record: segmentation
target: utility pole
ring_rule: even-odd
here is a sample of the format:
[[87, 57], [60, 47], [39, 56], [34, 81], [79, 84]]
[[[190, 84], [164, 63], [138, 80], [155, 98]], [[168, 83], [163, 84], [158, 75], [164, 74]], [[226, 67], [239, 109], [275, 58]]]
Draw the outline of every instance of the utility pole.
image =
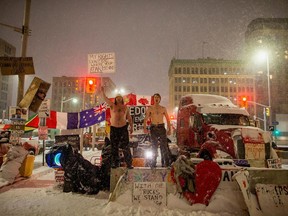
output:
[[[29, 26], [30, 14], [31, 0], [26, 0], [25, 8], [24, 13], [24, 17], [22, 29], [22, 42], [21, 53], [21, 57], [26, 57], [27, 50], [27, 46], [29, 33]], [[24, 93], [25, 76], [26, 75], [23, 73], [18, 74], [18, 91], [17, 100], [17, 104], [19, 104], [23, 97]]]
[[[0, 23], [1, 26], [4, 26], [12, 29], [17, 32], [22, 34], [22, 40], [21, 53], [21, 57], [26, 57], [28, 38], [28, 37], [30, 33], [29, 24], [30, 16], [30, 12], [31, 0], [26, 0], [25, 8], [24, 13], [24, 18], [22, 28], [20, 28], [6, 24], [2, 23]], [[25, 74], [26, 73], [18, 73], [18, 88], [17, 101], [17, 105], [19, 104], [22, 99], [24, 94]]]

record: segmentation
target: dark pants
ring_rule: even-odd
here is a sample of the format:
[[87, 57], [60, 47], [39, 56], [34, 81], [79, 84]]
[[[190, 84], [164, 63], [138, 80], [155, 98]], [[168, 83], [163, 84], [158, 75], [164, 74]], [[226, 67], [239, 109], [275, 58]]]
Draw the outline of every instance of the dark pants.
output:
[[111, 126], [110, 136], [111, 144], [112, 163], [111, 165], [112, 167], [116, 167], [120, 166], [119, 149], [120, 147], [123, 151], [124, 157], [127, 167], [133, 166], [132, 165], [132, 158], [130, 149], [129, 144], [129, 134], [127, 129], [128, 125], [126, 125], [122, 127], [117, 127]]
[[164, 163], [163, 165], [167, 167], [168, 166], [170, 165], [170, 153], [167, 140], [166, 130], [163, 123], [159, 125], [151, 125], [150, 129], [151, 137], [152, 144], [153, 158], [152, 166], [156, 166], [158, 150], [158, 140], [160, 144], [161, 156]]

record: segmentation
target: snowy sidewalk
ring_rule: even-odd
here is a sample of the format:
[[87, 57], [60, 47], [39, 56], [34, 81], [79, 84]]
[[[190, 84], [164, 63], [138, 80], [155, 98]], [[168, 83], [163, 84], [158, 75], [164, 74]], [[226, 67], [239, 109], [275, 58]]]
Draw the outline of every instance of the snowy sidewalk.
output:
[[[43, 164], [43, 154], [42, 154], [35, 156], [34, 166], [32, 174], [29, 178], [21, 177], [16, 178], [14, 182], [11, 184], [6, 183], [8, 182], [2, 181], [0, 183], [0, 193], [2, 193], [11, 189], [16, 188], [32, 188], [47, 187], [51, 186], [55, 184], [55, 178], [54, 169], [49, 167], [48, 166], [44, 160], [44, 167]], [[97, 156], [97, 157], [101, 155], [101, 151], [96, 150], [94, 151], [90, 150], [88, 151], [83, 151], [82, 156], [83, 154], [84, 158], [90, 161], [92, 157]], [[47, 153], [48, 151], [44, 152]]]

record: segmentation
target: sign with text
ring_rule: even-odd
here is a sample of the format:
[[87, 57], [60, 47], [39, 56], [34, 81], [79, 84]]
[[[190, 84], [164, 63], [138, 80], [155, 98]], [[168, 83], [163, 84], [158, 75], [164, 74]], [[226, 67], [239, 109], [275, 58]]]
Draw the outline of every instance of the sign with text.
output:
[[41, 104], [44, 100], [46, 96], [51, 84], [46, 82], [41, 79], [37, 77], [34, 77], [22, 100], [20, 102], [18, 106], [23, 107], [29, 107], [29, 111], [30, 110], [34, 112], [37, 112]]
[[77, 134], [73, 135], [56, 135], [55, 138], [55, 144], [60, 145], [68, 144], [71, 145], [76, 148], [80, 149], [80, 139], [79, 135], [75, 135]]
[[114, 73], [115, 71], [115, 53], [99, 53], [97, 54], [88, 54], [88, 69], [89, 73]]
[[131, 106], [129, 107], [130, 111], [130, 114], [132, 118], [133, 122], [133, 128], [134, 134], [141, 133], [143, 133], [143, 124], [145, 116], [146, 110], [146, 106]]
[[282, 168], [282, 165], [281, 158], [277, 158], [275, 159], [267, 159], [267, 162], [268, 168]]
[[32, 57], [0, 57], [0, 64], [1, 74], [4, 75], [9, 75], [28, 74], [35, 74], [34, 66]]
[[10, 134], [12, 133], [9, 131], [0, 131], [0, 144], [9, 144]]
[[13, 120], [11, 126], [11, 131], [16, 131], [16, 133], [20, 134], [24, 134], [25, 126], [25, 120]]
[[39, 126], [38, 131], [39, 140], [47, 140], [48, 138], [48, 126]]
[[245, 159], [255, 159], [259, 160], [261, 159], [265, 159], [265, 145], [263, 144], [246, 143], [245, 143]]
[[28, 118], [28, 109], [26, 108], [22, 108], [15, 106], [10, 106], [9, 109], [9, 119], [18, 120], [27, 120]]
[[134, 203], [147, 205], [166, 206], [167, 202], [166, 187], [166, 182], [134, 182], [133, 189], [132, 202]]
[[50, 116], [50, 99], [44, 99], [39, 108], [38, 113], [38, 117], [41, 118], [49, 118]]
[[261, 184], [259, 183], [255, 185], [258, 201], [260, 205], [262, 212], [264, 212], [266, 216], [267, 215], [287, 215], [288, 203], [288, 185], [286, 184]]

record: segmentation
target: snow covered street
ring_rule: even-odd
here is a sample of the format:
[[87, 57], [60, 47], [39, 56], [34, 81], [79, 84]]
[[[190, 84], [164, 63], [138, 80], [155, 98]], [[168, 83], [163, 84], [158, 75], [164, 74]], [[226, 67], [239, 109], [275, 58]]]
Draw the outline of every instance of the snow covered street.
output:
[[[109, 197], [110, 193], [107, 191], [102, 191], [96, 195], [85, 195], [73, 193], [63, 193], [63, 189], [58, 184], [54, 182], [54, 170], [46, 166], [40, 166], [34, 170], [31, 178], [9, 185], [10, 189], [5, 191], [1, 187], [0, 200], [1, 198], [0, 206], [1, 212], [5, 212], [5, 215], [51, 215], [49, 214], [58, 215], [126, 215], [175, 215], [179, 216], [186, 215], [201, 215], [205, 216], [222, 215], [226, 216], [235, 215], [243, 215], [243, 212], [237, 203], [232, 203], [229, 199], [229, 194], [224, 197], [216, 192], [212, 198], [211, 203], [207, 206], [200, 204], [189, 205], [185, 199], [181, 199], [178, 194], [171, 194], [167, 195], [167, 206], [163, 207], [158, 207], [139, 205], [132, 202], [131, 191], [128, 191], [122, 195], [114, 202], [109, 202]], [[84, 151], [83, 154], [88, 161], [93, 156], [100, 153], [96, 151]], [[37, 155], [35, 163], [42, 163], [42, 155]]]

